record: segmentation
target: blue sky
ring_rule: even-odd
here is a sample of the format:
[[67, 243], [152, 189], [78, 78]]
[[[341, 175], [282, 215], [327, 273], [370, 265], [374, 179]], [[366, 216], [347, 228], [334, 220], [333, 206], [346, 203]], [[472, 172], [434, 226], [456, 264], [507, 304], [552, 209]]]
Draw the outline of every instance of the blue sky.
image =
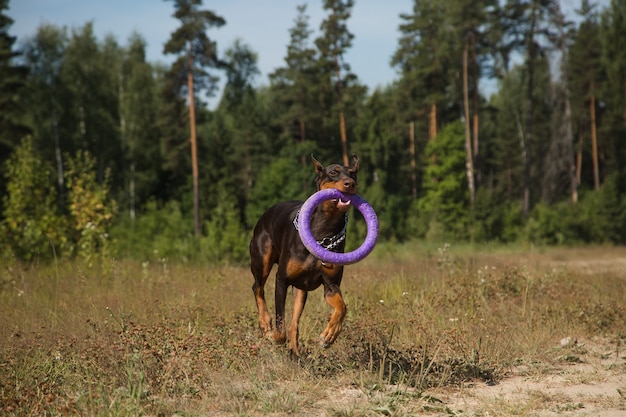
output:
[[[94, 21], [94, 29], [99, 39], [103, 39], [105, 35], [112, 34], [121, 45], [126, 45], [128, 37], [135, 31], [144, 37], [147, 43], [148, 60], [152, 62], [170, 62], [173, 58], [162, 56], [162, 46], [171, 33], [179, 26], [179, 22], [171, 16], [174, 10], [172, 2], [161, 0], [10, 0], [8, 15], [15, 20], [9, 31], [21, 40], [34, 35], [41, 23], [49, 23], [70, 28], [79, 28], [89, 21]], [[312, 40], [318, 35], [319, 26], [325, 15], [321, 0], [267, 0], [263, 1], [243, 0], [204, 0], [203, 8], [212, 10], [226, 19], [227, 24], [221, 28], [210, 30], [209, 37], [217, 41], [219, 51], [223, 53], [238, 38], [251, 47], [258, 55], [261, 74], [256, 84], [268, 84], [268, 75], [276, 68], [284, 65], [284, 58], [289, 40], [289, 30], [294, 24], [297, 4], [307, 3], [310, 27], [314, 30]], [[348, 22], [348, 28], [355, 36], [352, 47], [345, 58], [358, 78], [372, 89], [388, 84], [397, 78], [396, 71], [388, 65], [397, 45], [399, 34], [400, 14], [411, 12], [413, 0], [355, 0], [351, 18]], [[580, 4], [580, 0], [561, 0], [563, 10], [571, 16], [573, 10]], [[609, 0], [599, 0], [600, 4], [607, 4]]]

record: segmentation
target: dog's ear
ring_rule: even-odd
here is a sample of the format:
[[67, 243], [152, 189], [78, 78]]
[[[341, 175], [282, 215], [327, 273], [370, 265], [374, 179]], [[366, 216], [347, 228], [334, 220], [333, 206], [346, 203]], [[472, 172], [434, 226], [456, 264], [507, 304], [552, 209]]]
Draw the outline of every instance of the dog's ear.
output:
[[324, 166], [315, 158], [313, 154], [311, 154], [311, 158], [313, 162], [315, 169], [316, 174], [319, 176], [324, 173]]
[[352, 164], [350, 168], [354, 173], [357, 173], [359, 169], [359, 158], [356, 153], [352, 155], [353, 159], [353, 160]]

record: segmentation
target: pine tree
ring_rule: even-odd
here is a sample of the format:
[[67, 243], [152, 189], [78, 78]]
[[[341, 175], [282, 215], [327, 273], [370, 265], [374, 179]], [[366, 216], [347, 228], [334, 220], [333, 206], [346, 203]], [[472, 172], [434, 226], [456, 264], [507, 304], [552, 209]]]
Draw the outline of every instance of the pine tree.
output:
[[9, 29], [14, 21], [4, 13], [8, 8], [9, 0], [0, 0], [0, 196], [4, 193], [6, 185], [4, 181], [4, 163], [15, 147], [19, 144], [21, 139], [29, 132], [22, 119], [25, 110], [21, 100], [21, 93], [25, 84], [28, 71], [28, 67], [15, 63], [15, 58], [21, 54], [14, 49], [16, 37], [9, 35]]
[[606, 148], [605, 157], [606, 171], [614, 173], [626, 169], [626, 124], [626, 35], [626, 0], [613, 0], [607, 8], [601, 13], [600, 36], [601, 64], [605, 72], [604, 80], [599, 89], [603, 96], [602, 102], [606, 105], [602, 117], [603, 122], [600, 129]]
[[195, 94], [196, 90], [206, 89], [211, 96], [216, 88], [217, 78], [207, 72], [204, 68], [219, 68], [223, 65], [218, 57], [216, 42], [212, 41], [205, 33], [207, 29], [223, 26], [226, 22], [222, 17], [209, 10], [201, 10], [202, 0], [173, 0], [175, 9], [174, 17], [181, 21], [181, 25], [171, 36], [164, 46], [164, 53], [179, 55], [179, 57], [170, 70], [170, 74], [179, 90], [185, 85], [182, 81], [186, 79], [186, 85], [188, 97], [191, 155], [193, 185], [194, 229], [197, 236], [200, 232], [198, 162], [197, 151]]
[[339, 121], [339, 127], [343, 160], [344, 165], [349, 166], [348, 142], [345, 117], [347, 88], [350, 82], [355, 80], [355, 76], [350, 71], [350, 65], [344, 61], [345, 54], [352, 44], [353, 34], [348, 30], [346, 21], [350, 18], [353, 0], [324, 0], [324, 9], [328, 11], [328, 15], [321, 25], [322, 34], [315, 42], [319, 51], [319, 62], [322, 68], [323, 82], [333, 80], [336, 105]]
[[282, 130], [282, 134], [288, 149], [292, 148], [299, 157], [303, 168], [307, 165], [309, 160], [308, 156], [314, 149], [307, 149], [306, 141], [315, 136], [317, 126], [321, 125], [323, 119], [315, 105], [315, 101], [312, 93], [315, 83], [315, 73], [316, 51], [310, 44], [309, 38], [312, 32], [308, 25], [309, 17], [306, 13], [306, 5], [299, 5], [297, 9], [297, 16], [293, 26], [290, 30], [290, 40], [284, 60], [286, 65], [277, 69], [269, 76], [272, 83], [272, 90], [277, 96], [284, 108], [279, 120]]
[[445, 45], [450, 34], [446, 23], [446, 12], [445, 5], [439, 1], [414, 1], [413, 14], [404, 14], [400, 16], [402, 22], [399, 27], [401, 34], [398, 47], [391, 60], [391, 65], [398, 68], [401, 72], [401, 78], [399, 82], [399, 92], [407, 114], [402, 116], [409, 122], [418, 120], [419, 116], [427, 115], [428, 125], [428, 137], [431, 141], [437, 134], [440, 123], [439, 119], [440, 109], [446, 107], [448, 83], [450, 79], [450, 71], [453, 65]]

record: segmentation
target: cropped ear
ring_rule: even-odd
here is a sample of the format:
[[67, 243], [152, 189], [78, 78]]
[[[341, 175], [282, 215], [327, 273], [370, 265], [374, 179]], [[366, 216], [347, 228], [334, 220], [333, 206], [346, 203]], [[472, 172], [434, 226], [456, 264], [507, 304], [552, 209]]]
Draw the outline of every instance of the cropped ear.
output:
[[353, 154], [353, 161], [351, 167], [350, 167], [353, 172], [356, 173], [358, 172], [359, 168], [359, 157], [356, 155], [358, 154]]
[[311, 156], [315, 169], [317, 175], [320, 176], [324, 171], [324, 166], [315, 158], [313, 154], [311, 154]]

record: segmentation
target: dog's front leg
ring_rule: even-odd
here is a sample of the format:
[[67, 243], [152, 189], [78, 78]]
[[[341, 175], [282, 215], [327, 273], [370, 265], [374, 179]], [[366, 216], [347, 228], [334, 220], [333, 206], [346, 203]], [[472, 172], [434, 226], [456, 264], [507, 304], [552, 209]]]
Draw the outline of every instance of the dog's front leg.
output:
[[325, 300], [333, 309], [330, 319], [325, 329], [320, 335], [320, 344], [325, 348], [329, 347], [335, 340], [341, 331], [343, 322], [347, 312], [347, 308], [340, 291], [338, 287], [335, 286], [327, 290], [325, 288]]
[[302, 314], [304, 307], [306, 303], [308, 293], [304, 290], [299, 289], [295, 289], [294, 294], [294, 301], [292, 321], [289, 330], [289, 348], [296, 356], [300, 356], [298, 345], [298, 332], [299, 320]]
[[286, 332], [284, 323], [285, 311], [285, 306], [287, 291], [287, 285], [284, 279], [281, 279], [279, 275], [277, 275], [275, 291], [275, 308], [276, 320], [274, 333], [273, 337], [275, 342], [280, 343], [284, 343], [286, 340]]

